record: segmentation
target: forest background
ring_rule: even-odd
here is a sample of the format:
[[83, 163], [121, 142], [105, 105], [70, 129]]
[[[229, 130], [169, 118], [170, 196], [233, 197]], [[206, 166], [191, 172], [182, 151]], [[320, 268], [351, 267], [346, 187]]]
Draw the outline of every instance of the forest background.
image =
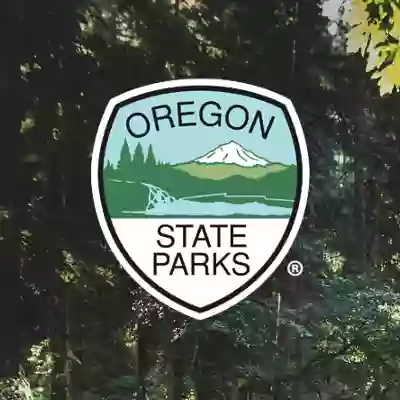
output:
[[[81, 0], [4, 0], [0, 17], [0, 103], [1, 107], [0, 172], [0, 399], [104, 400], [153, 399], [243, 400], [400, 399], [400, 259], [399, 110], [400, 50], [400, 3], [396, 0], [353, 0], [353, 13], [338, 23], [333, 34], [319, 0], [190, 0], [101, 0], [91, 3]], [[118, 93], [149, 83], [183, 77], [226, 78], [262, 86], [291, 98], [301, 118], [311, 158], [311, 188], [306, 216], [296, 243], [277, 274], [252, 296], [221, 315], [199, 323], [172, 311], [143, 292], [117, 264], [105, 243], [94, 213], [90, 185], [90, 160], [95, 133], [107, 101]], [[294, 258], [305, 264], [305, 272], [298, 278], [289, 277], [284, 266]], [[348, 33], [349, 24], [357, 26]]]

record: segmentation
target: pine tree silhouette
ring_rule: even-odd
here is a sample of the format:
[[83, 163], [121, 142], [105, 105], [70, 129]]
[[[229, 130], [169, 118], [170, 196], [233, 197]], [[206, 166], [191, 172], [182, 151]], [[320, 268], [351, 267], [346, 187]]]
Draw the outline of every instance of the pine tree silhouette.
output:
[[123, 176], [128, 176], [131, 171], [132, 165], [132, 160], [129, 146], [125, 138], [122, 148], [121, 147], [120, 158], [118, 164], [118, 173]]
[[142, 169], [144, 165], [144, 161], [145, 161], [143, 149], [140, 143], [139, 142], [135, 149], [132, 160], [133, 168], [138, 169]]
[[145, 173], [144, 169], [145, 165], [145, 158], [142, 146], [139, 142], [134, 151], [134, 153], [132, 159], [132, 170], [133, 178], [138, 180], [142, 179]]
[[157, 162], [154, 153], [152, 145], [150, 145], [148, 149], [147, 157], [145, 165], [145, 171], [146, 179], [153, 180], [158, 173], [159, 173], [159, 169], [157, 167]]
[[157, 162], [154, 153], [152, 145], [150, 145], [148, 149], [148, 152], [146, 162], [146, 166], [147, 168], [151, 168], [157, 165]]
[[104, 169], [104, 176], [107, 178], [113, 178], [114, 176], [115, 171], [113, 166], [109, 160], [108, 160], [106, 165]]

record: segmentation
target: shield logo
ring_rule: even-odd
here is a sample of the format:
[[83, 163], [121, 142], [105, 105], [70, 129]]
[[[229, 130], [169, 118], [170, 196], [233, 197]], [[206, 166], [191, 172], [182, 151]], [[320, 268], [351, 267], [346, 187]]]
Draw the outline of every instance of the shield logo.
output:
[[214, 79], [185, 79], [154, 84], [129, 91], [111, 99], [100, 122], [92, 157], [92, 189], [96, 211], [104, 236], [118, 261], [133, 279], [152, 295], [170, 307], [195, 319], [205, 319], [226, 310], [248, 296], [270, 277], [283, 260], [293, 243], [300, 227], [306, 206], [309, 186], [309, 163], [306, 143], [299, 119], [290, 100], [269, 90], [238, 82]]

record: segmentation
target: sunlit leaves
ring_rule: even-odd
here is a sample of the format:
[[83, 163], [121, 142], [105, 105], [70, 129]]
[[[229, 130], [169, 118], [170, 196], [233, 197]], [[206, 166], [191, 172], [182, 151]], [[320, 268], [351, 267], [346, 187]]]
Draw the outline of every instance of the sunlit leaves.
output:
[[366, 4], [364, 0], [353, 0], [350, 7], [346, 10], [345, 18], [346, 22], [352, 26], [355, 26], [360, 24], [364, 25], [367, 21], [369, 17], [369, 15], [366, 9]]
[[347, 40], [347, 51], [351, 53], [356, 53], [360, 50], [363, 54], [364, 53], [366, 49], [368, 40], [368, 36], [364, 26], [365, 25], [361, 24], [357, 26], [356, 26], [349, 32]]
[[391, 93], [394, 87], [400, 88], [400, 51], [398, 51], [391, 64], [380, 70], [375, 72], [372, 77], [376, 79], [379, 79], [380, 91], [382, 95], [387, 93]]
[[[318, 28], [316, 2], [298, 1], [299, 15], [294, 19], [295, 0], [239, 1], [201, 2], [193, 12], [181, 10], [178, 17], [158, 1], [126, 2], [125, 11], [101, 21], [90, 12], [82, 40], [74, 37], [74, 51], [65, 52], [68, 37], [58, 45], [60, 19], [46, 13], [35, 2], [35, 24], [10, 25], [6, 37], [19, 36], [26, 45], [5, 56], [24, 78], [25, 89], [19, 92], [17, 104], [29, 104], [19, 121], [24, 143], [23, 168], [36, 183], [32, 190], [28, 184], [21, 196], [29, 198], [29, 215], [22, 204], [17, 222], [22, 224], [24, 284], [36, 295], [27, 299], [41, 298], [35, 309], [43, 311], [46, 321], [35, 316], [33, 324], [21, 326], [36, 311], [20, 312], [19, 327], [8, 330], [17, 338], [18, 332], [29, 338], [25, 347], [18, 343], [18, 355], [47, 335], [52, 348], [35, 346], [18, 361], [26, 366], [32, 389], [57, 387], [62, 381], [65, 365], [69, 365], [74, 398], [125, 399], [136, 390], [135, 372], [140, 339], [144, 339], [144, 363], [152, 367], [147, 380], [150, 399], [165, 399], [172, 382], [164, 382], [169, 370], [165, 363], [176, 358], [182, 365], [188, 389], [200, 373], [212, 393], [202, 398], [232, 397], [231, 393], [222, 393], [224, 381], [235, 387], [258, 381], [252, 397], [266, 397], [275, 380], [282, 379], [281, 389], [291, 388], [290, 393], [280, 393], [279, 398], [294, 398], [298, 377], [303, 382], [299, 398], [317, 398], [306, 391], [317, 390], [325, 397], [340, 398], [338, 394], [327, 396], [334, 385], [344, 388], [347, 398], [366, 398], [363, 394], [377, 379], [385, 386], [394, 385], [388, 366], [391, 361], [398, 376], [400, 361], [398, 296], [395, 296], [399, 258], [391, 255], [398, 250], [397, 196], [396, 173], [398, 166], [398, 149], [395, 134], [399, 129], [395, 105], [389, 108], [390, 101], [371, 101], [361, 72], [350, 57], [340, 60], [330, 53], [322, 27]], [[94, 133], [106, 100], [118, 92], [163, 78], [165, 64], [172, 74], [232, 78], [287, 92], [301, 110], [310, 152], [312, 180], [308, 213], [292, 256], [310, 266], [301, 278], [288, 281], [272, 280], [254, 297], [209, 321], [184, 320], [141, 290], [105, 251], [104, 241], [94, 216], [90, 218], [91, 196], [88, 163]], [[356, 1], [346, 17], [353, 30], [349, 34], [348, 51], [365, 55], [368, 71], [379, 81], [383, 92], [390, 92], [398, 82], [399, 9], [387, 0]], [[373, 187], [363, 193], [367, 206], [360, 211], [370, 220], [361, 228], [357, 227], [360, 198], [354, 195], [357, 168], [363, 171], [362, 182]], [[365, 243], [370, 252], [369, 239], [374, 234], [381, 249], [364, 260], [354, 252]], [[0, 383], [0, 399], [12, 400], [9, 389], [12, 382]], [[68, 340], [58, 343], [65, 335], [54, 321], [68, 321]], [[7, 209], [0, 225], [0, 240], [9, 225]], [[46, 26], [46, 39], [34, 36], [42, 32], [29, 27]], [[18, 169], [6, 168], [5, 172], [18, 182]], [[0, 350], [2, 362], [6, 347], [16, 347], [8, 338]], [[16, 318], [2, 318], [3, 332]], [[392, 283], [389, 289], [380, 283], [382, 274]], [[368, 269], [368, 279], [362, 278], [357, 286], [353, 282]], [[105, 390], [103, 397], [85, 396]], [[363, 123], [374, 114], [374, 125]], [[60, 306], [67, 299], [67, 314]], [[326, 280], [332, 283], [326, 288], [319, 287]], [[55, 113], [59, 102], [64, 112]], [[55, 127], [59, 140], [52, 139]], [[7, 140], [4, 155], [10, 153]], [[378, 392], [373, 399], [384, 399]], [[348, 281], [339, 278], [351, 274]], [[59, 203], [58, 194], [66, 199]]]
[[400, 39], [400, 7], [393, 5], [392, 10], [393, 8], [392, 23], [393, 25], [390, 33], [391, 33], [392, 36], [398, 40]]
[[372, 78], [377, 80], [379, 85], [381, 96], [390, 93], [396, 88], [400, 88], [400, 60], [398, 56], [400, 35], [400, 3], [388, 0], [352, 0], [351, 4], [345, 15], [344, 20], [350, 27], [347, 37], [347, 52], [354, 53], [360, 52], [366, 58], [366, 68], [367, 72], [373, 72]]

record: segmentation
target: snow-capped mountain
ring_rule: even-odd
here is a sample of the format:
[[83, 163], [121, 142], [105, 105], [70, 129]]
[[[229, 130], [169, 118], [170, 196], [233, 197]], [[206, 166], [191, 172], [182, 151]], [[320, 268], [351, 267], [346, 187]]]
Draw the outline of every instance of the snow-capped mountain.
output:
[[198, 163], [202, 163], [209, 164], [216, 163], [235, 164], [244, 167], [265, 166], [270, 163], [266, 160], [257, 156], [250, 151], [245, 149], [239, 144], [233, 141], [222, 145], [211, 151], [205, 155], [193, 161], [193, 162]]

